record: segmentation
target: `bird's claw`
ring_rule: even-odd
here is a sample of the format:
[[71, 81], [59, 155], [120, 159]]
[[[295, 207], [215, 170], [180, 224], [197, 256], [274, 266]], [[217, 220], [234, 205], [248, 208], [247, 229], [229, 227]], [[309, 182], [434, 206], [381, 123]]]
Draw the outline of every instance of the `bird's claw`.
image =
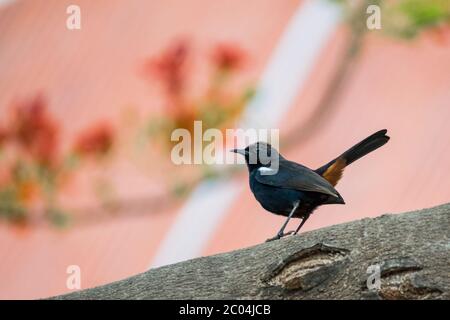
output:
[[265, 241], [266, 242], [270, 242], [275, 240], [279, 240], [281, 238], [278, 234], [274, 237], [270, 238]]
[[294, 231], [290, 231], [286, 233], [278, 233], [277, 235], [272, 238], [267, 239], [266, 242], [268, 242], [281, 239], [281, 238], [289, 235], [294, 234]]

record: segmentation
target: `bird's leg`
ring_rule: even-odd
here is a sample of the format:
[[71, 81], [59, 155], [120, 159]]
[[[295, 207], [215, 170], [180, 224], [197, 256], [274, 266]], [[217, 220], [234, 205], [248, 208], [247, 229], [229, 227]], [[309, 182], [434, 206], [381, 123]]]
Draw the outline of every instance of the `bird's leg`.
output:
[[[281, 237], [285, 236], [284, 231], [289, 221], [292, 217], [295, 212], [299, 206], [300, 202], [300, 200], [299, 200], [294, 203], [294, 206], [286, 220], [279, 231], [278, 232], [276, 236], [265, 241], [267, 242], [280, 239]], [[288, 234], [292, 233], [293, 232], [289, 232]]]
[[300, 224], [294, 233], [295, 236], [299, 231], [303, 225], [309, 217], [310, 216], [309, 214], [307, 215], [303, 218], [302, 219], [302, 220]]

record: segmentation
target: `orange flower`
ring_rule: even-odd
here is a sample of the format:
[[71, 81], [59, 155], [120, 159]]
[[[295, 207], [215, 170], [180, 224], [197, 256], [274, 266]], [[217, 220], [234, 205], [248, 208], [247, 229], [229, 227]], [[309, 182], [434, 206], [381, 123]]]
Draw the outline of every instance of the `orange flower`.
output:
[[108, 152], [111, 148], [113, 144], [113, 136], [114, 136], [112, 127], [106, 123], [99, 123], [86, 130], [80, 134], [75, 143], [74, 150], [77, 154], [82, 155], [102, 155]]
[[32, 155], [39, 161], [46, 164], [52, 164], [56, 157], [59, 139], [59, 129], [56, 123], [47, 112], [45, 100], [40, 94], [31, 99], [18, 105], [15, 110], [11, 131], [14, 138], [24, 150], [28, 151]]
[[149, 60], [145, 66], [146, 73], [157, 76], [161, 80], [162, 80], [169, 95], [179, 95], [183, 89], [185, 79], [187, 58], [189, 54], [189, 46], [188, 41], [182, 40], [177, 42], [166, 50], [159, 58]]
[[234, 70], [240, 68], [244, 62], [245, 56], [244, 52], [240, 48], [235, 45], [229, 44], [218, 44], [215, 49], [212, 57], [215, 64], [219, 69], [228, 71], [229, 70]]
[[29, 181], [24, 181], [19, 183], [18, 188], [18, 197], [20, 201], [24, 203], [28, 203], [32, 202], [35, 198], [38, 192], [38, 188], [35, 182], [31, 180], [27, 180]]

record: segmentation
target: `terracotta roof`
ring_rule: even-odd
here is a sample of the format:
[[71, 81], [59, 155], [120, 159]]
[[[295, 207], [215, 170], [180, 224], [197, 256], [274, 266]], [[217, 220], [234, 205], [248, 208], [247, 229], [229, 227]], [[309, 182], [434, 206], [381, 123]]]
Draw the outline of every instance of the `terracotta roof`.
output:
[[[5, 113], [6, 106], [16, 99], [33, 95], [40, 89], [48, 96], [51, 110], [64, 125], [64, 131], [69, 136], [94, 119], [107, 117], [113, 119], [120, 118], [122, 109], [127, 106], [156, 111], [158, 105], [155, 94], [138, 73], [145, 58], [159, 52], [179, 36], [190, 36], [199, 50], [205, 50], [219, 41], [233, 41], [240, 45], [252, 55], [252, 65], [245, 71], [247, 79], [256, 79], [298, 1], [235, 1], [217, 2], [198, 0], [188, 2], [168, 1], [77, 1], [82, 15], [81, 30], [71, 31], [66, 29], [66, 8], [72, 1], [16, 1], [0, 9], [0, 70], [0, 112]], [[0, 298], [37, 298], [66, 292], [67, 266], [74, 264], [81, 266], [83, 289], [109, 282], [146, 270], [162, 237], [174, 218], [175, 208], [167, 212], [111, 221], [101, 224], [75, 228], [66, 232], [59, 232], [44, 228], [28, 231], [24, 234], [18, 234], [3, 224], [0, 225]], [[117, 166], [126, 171], [113, 172], [114, 178], [121, 182], [123, 192], [134, 194], [157, 188], [143, 178], [125, 160]]]
[[[158, 52], [174, 39], [183, 35], [191, 36], [198, 47], [204, 48], [217, 41], [230, 40], [242, 45], [252, 56], [252, 65], [243, 76], [253, 80], [260, 75], [281, 33], [299, 1], [276, 1], [264, 0], [215, 2], [206, 0], [178, 1], [139, 1], [125, 2], [117, 0], [77, 1], [82, 11], [82, 30], [70, 31], [65, 28], [65, 9], [70, 1], [51, 0], [15, 1], [0, 9], [0, 115], [4, 114], [7, 105], [16, 98], [26, 97], [41, 89], [48, 95], [51, 109], [63, 123], [68, 137], [93, 119], [106, 117], [113, 119], [120, 118], [122, 107], [131, 105], [149, 112], [157, 112], [157, 96], [139, 76], [139, 65], [144, 58]], [[359, 218], [422, 208], [447, 202], [450, 196], [450, 180], [448, 166], [450, 162], [450, 128], [447, 124], [449, 118], [450, 46], [441, 46], [425, 38], [412, 42], [398, 42], [370, 35], [352, 78], [339, 98], [336, 107], [312, 138], [288, 152], [285, 156], [316, 168], [377, 129], [387, 128], [392, 138], [388, 145], [347, 168], [338, 188], [348, 205], [320, 207], [305, 226], [304, 231]], [[21, 235], [2, 223], [0, 230], [0, 298], [37, 298], [66, 292], [67, 266], [74, 264], [81, 266], [83, 289], [123, 278], [144, 271], [151, 261], [162, 239], [177, 216], [177, 207], [162, 213], [134, 216], [76, 228], [61, 232], [46, 228], [32, 229]], [[255, 201], [246, 187], [243, 192], [231, 206], [222, 224], [205, 248], [204, 255], [258, 243], [276, 232], [283, 219], [267, 213]], [[311, 113], [330, 75], [342, 46], [343, 30], [338, 31], [322, 54], [308, 82], [283, 122], [282, 130], [286, 130]], [[157, 185], [149, 183], [124, 159], [115, 168], [113, 178], [122, 183], [121, 192], [134, 194], [156, 189]], [[235, 178], [247, 185], [247, 175]]]

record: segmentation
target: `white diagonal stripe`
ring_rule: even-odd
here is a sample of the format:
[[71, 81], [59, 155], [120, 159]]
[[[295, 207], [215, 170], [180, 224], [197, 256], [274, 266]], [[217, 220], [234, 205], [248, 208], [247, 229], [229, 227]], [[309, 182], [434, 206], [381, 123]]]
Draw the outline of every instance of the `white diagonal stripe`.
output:
[[[302, 89], [314, 65], [319, 54], [329, 40], [341, 16], [341, 12], [338, 6], [327, 1], [317, 0], [309, 0], [302, 3], [289, 23], [276, 48], [258, 85], [258, 93], [247, 107], [242, 119], [242, 128], [274, 128], [291, 106], [295, 98]], [[199, 256], [232, 204], [242, 189], [243, 185], [234, 181], [222, 180], [203, 182], [198, 186], [180, 211], [176, 220], [167, 233], [160, 246], [152, 262], [151, 267], [164, 265], [181, 261]]]

